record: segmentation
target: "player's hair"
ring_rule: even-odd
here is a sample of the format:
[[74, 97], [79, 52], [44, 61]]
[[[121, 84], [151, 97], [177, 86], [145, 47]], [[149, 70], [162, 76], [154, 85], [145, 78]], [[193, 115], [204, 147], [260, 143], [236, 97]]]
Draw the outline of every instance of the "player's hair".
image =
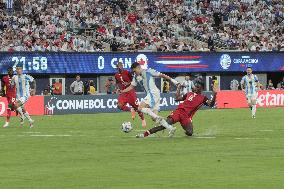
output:
[[119, 64], [122, 64], [122, 62], [118, 62], [116, 65], [117, 68]]
[[134, 62], [131, 66], [131, 68], [132, 70], [139, 66], [140, 66], [140, 64], [136, 62]]
[[248, 68], [253, 69], [251, 68], [253, 67], [249, 66], [245, 69], [250, 69]]
[[9, 67], [8, 66], [7, 71], [9, 70], [13, 70], [13, 67]]
[[205, 85], [203, 81], [199, 78], [198, 78], [194, 80], [194, 85], [197, 86], [201, 86], [203, 89]]

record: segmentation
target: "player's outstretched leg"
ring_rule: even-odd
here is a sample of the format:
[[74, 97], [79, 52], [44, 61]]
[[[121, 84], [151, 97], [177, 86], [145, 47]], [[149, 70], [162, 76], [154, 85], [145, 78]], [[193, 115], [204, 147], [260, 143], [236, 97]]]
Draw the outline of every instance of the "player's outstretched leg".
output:
[[192, 122], [190, 122], [184, 125], [182, 125], [183, 129], [185, 130], [185, 134], [188, 136], [192, 136], [193, 134], [193, 126]]
[[252, 105], [251, 104], [252, 109], [251, 107], [252, 113], [252, 118], [256, 118], [256, 99], [252, 99], [252, 103], [251, 101]]
[[33, 127], [34, 120], [32, 120], [28, 112], [23, 108], [23, 112], [24, 116], [28, 119], [30, 126], [30, 128], [34, 128]]
[[[159, 126], [152, 128], [148, 130], [143, 133], [136, 135], [137, 138], [141, 138], [148, 137], [150, 135], [166, 129], [166, 127], [165, 127], [161, 125], [162, 126]], [[167, 118], [167, 119], [166, 123], [170, 125], [173, 124], [173, 120], [171, 118]], [[175, 129], [171, 130], [170, 129], [169, 136], [171, 137], [173, 136], [176, 129], [177, 128], [173, 127]]]
[[12, 112], [10, 108], [8, 108], [7, 111], [7, 115], [5, 125], [4, 123], [3, 128], [5, 128], [9, 126], [10, 119], [11, 115], [11, 111]]
[[145, 128], [146, 126], [146, 121], [144, 117], [144, 114], [140, 111], [138, 109], [138, 104], [137, 106], [138, 102], [137, 104], [135, 99], [134, 101], [135, 102], [130, 104], [133, 108], [132, 109], [136, 112], [137, 112], [142, 122], [142, 127]]
[[130, 111], [131, 109], [130, 108], [126, 106], [126, 103], [122, 103], [118, 102], [118, 108], [123, 111]]

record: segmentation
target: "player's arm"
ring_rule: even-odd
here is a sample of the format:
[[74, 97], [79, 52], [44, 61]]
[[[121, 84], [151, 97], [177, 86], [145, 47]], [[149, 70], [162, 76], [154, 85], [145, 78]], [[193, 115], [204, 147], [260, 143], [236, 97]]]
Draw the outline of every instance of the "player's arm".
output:
[[244, 92], [245, 88], [245, 78], [243, 77], [241, 81], [241, 88]]
[[133, 86], [132, 84], [125, 89], [120, 91], [120, 93], [126, 93], [132, 90], [132, 88], [133, 90], [135, 86]]
[[163, 79], [171, 81], [171, 82], [177, 86], [181, 84], [180, 83], [174, 79], [167, 75], [159, 72], [153, 69], [149, 69], [148, 71], [152, 76], [157, 77], [163, 78]]
[[255, 76], [256, 87], [259, 88], [260, 87], [260, 83], [257, 76], [255, 74], [254, 78]]
[[177, 90], [175, 97], [175, 101], [184, 101], [186, 99], [186, 95], [182, 95], [181, 90], [182, 90], [182, 86], [180, 85], [178, 85]]
[[1, 81], [1, 92], [2, 96], [5, 96], [5, 89], [4, 88], [5, 84], [2, 78]]
[[159, 77], [170, 81], [175, 85], [177, 86], [181, 84], [180, 83], [174, 79], [167, 75], [162, 73], [161, 74], [160, 72]]
[[75, 84], [74, 82], [73, 82], [70, 86], [70, 90], [73, 95], [74, 93], [73, 89]]
[[205, 105], [212, 107], [214, 107], [216, 101], [217, 91], [219, 90], [214, 84], [212, 88], [213, 92], [213, 98], [211, 99], [206, 100]]
[[33, 95], [35, 95], [36, 91], [36, 83], [35, 79], [31, 76], [30, 75], [26, 75], [26, 78], [30, 83], [32, 90]]
[[131, 84], [125, 89], [120, 91], [120, 93], [126, 93], [132, 90], [133, 89], [135, 89], [133, 88], [137, 86], [137, 82], [135, 77], [133, 77]]
[[31, 83], [31, 87], [33, 90], [33, 95], [37, 94], [36, 93], [36, 81], [34, 79]]

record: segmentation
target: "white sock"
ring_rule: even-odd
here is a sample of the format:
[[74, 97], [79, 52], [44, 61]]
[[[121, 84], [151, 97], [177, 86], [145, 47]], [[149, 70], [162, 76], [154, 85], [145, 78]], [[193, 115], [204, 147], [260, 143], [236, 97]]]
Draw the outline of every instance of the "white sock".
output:
[[256, 105], [252, 105], [252, 116], [255, 116], [256, 112]]
[[23, 120], [24, 118], [24, 116], [23, 111], [21, 107], [18, 107], [17, 110], [20, 115]]
[[150, 108], [143, 108], [142, 107], [141, 112], [148, 115], [152, 118], [156, 120], [158, 117], [159, 116], [152, 111], [151, 110]]
[[28, 112], [26, 111], [24, 114], [24, 115], [29, 121], [30, 123], [32, 121], [31, 117], [30, 117]]
[[169, 130], [173, 129], [173, 126], [167, 123], [165, 119], [161, 119], [163, 120], [160, 122], [162, 126], [163, 126], [167, 129]]

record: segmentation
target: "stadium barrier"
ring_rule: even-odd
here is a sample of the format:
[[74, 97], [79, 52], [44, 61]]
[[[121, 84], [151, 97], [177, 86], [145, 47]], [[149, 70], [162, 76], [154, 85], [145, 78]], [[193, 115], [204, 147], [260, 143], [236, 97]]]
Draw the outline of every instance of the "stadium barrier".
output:
[[[243, 91], [220, 91], [217, 96], [217, 108], [243, 108], [248, 107], [245, 94]], [[257, 107], [273, 107], [284, 106], [284, 90], [260, 90], [262, 91], [258, 91], [258, 96]]]
[[[32, 96], [25, 105], [26, 108], [29, 113], [29, 114], [34, 115], [44, 115], [44, 96]], [[0, 116], [6, 116], [6, 111], [8, 106], [7, 99], [4, 97], [0, 97]], [[15, 116], [15, 114], [13, 111], [12, 116]]]
[[[98, 113], [117, 112], [121, 112], [117, 107], [117, 101], [118, 95], [105, 95], [83, 96], [73, 96], [67, 95], [65, 96], [49, 96], [45, 97], [44, 101], [45, 113], [47, 115], [70, 114], [83, 114]], [[161, 93], [160, 109], [161, 111], [168, 110], [174, 110], [178, 104], [175, 100], [173, 93]], [[139, 94], [137, 95], [139, 103], [145, 96], [145, 94]], [[211, 92], [206, 92], [205, 95], [211, 98]]]

